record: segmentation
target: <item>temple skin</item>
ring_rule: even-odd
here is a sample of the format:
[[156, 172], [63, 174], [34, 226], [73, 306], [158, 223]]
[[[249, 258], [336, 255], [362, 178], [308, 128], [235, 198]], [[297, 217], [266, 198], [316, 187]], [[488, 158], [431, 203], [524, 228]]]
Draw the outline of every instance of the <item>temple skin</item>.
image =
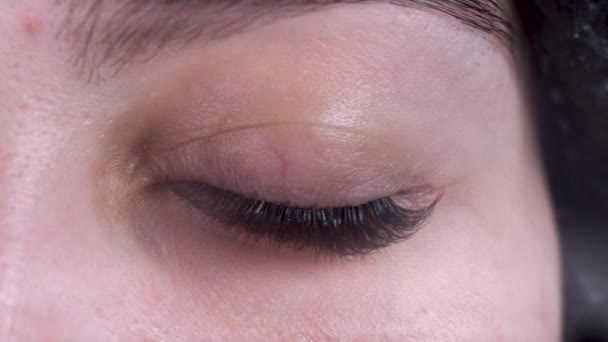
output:
[[[443, 13], [381, 4], [347, 5], [287, 18], [223, 39], [164, 52], [94, 83], [80, 76], [69, 42], [57, 38], [64, 18], [45, 0], [5, 0], [0, 7], [0, 171], [0, 340], [204, 340], [517, 341], [557, 341], [560, 336], [559, 254], [553, 214], [530, 123], [530, 117], [513, 57], [489, 37]], [[154, 184], [166, 179], [198, 181], [295, 205], [348, 205], [419, 189], [443, 194], [428, 224], [409, 240], [360, 258], [328, 258], [307, 252], [241, 242], [222, 234], [223, 229], [199, 211]]]

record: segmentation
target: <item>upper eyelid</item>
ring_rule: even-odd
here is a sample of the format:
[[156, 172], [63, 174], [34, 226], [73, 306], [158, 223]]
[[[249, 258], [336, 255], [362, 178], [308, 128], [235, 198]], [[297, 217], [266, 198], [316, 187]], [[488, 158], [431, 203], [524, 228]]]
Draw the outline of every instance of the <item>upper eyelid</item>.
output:
[[[357, 205], [384, 195], [426, 193], [439, 193], [445, 186], [440, 170], [444, 167], [414, 142], [406, 144], [395, 141], [386, 136], [377, 138], [363, 148], [350, 146], [338, 150], [331, 140], [316, 147], [302, 146], [306, 151], [326, 148], [330, 150], [331, 155], [306, 163], [314, 174], [323, 178], [302, 177], [301, 173], [292, 175], [289, 188], [285, 187], [280, 180], [286, 179], [278, 162], [297, 154], [286, 151], [278, 153], [263, 144], [254, 149], [250, 148], [250, 138], [236, 154], [231, 149], [223, 150], [221, 146], [233, 146], [235, 141], [231, 137], [211, 143], [208, 137], [185, 139], [178, 134], [179, 129], [172, 128], [166, 133], [155, 130], [138, 144], [128, 158], [128, 176], [142, 188], [152, 187], [167, 181], [200, 181], [220, 186], [226, 189], [248, 193], [262, 193], [271, 201], [286, 201], [292, 195], [300, 202], [309, 204], [320, 200], [327, 204], [339, 204], [344, 201]], [[405, 145], [410, 151], [420, 151], [421, 155], [410, 153], [406, 163], [399, 162]], [[340, 130], [345, 134], [353, 133], [352, 129]], [[247, 177], [259, 180], [254, 182], [244, 181]], [[326, 129], [340, 126], [318, 125]], [[256, 132], [256, 137], [263, 137], [265, 132]], [[170, 140], [179, 138], [183, 139], [177, 143]], [[193, 128], [191, 132], [199, 132], [199, 128]], [[326, 191], [331, 191], [332, 196], [326, 196]], [[296, 193], [308, 192], [303, 197]], [[319, 180], [325, 182], [322, 190]], [[287, 192], [290, 188], [297, 192]], [[299, 125], [293, 121], [288, 124]], [[356, 132], [361, 136], [370, 137]]]

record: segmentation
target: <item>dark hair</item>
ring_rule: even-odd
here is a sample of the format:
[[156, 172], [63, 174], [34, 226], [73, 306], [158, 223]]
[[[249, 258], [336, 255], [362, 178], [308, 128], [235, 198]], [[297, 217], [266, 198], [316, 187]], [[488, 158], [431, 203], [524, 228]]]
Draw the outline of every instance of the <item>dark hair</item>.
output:
[[598, 0], [518, 0], [516, 6], [522, 19], [524, 30], [530, 42], [530, 50], [534, 68], [533, 80], [537, 95], [538, 115], [538, 124], [546, 167], [557, 208], [591, 212], [605, 216], [608, 209], [608, 1]]
[[533, 69], [531, 79], [536, 93], [537, 125], [546, 168], [560, 227], [564, 276], [564, 336], [566, 341], [608, 341], [608, 283], [604, 274], [608, 268], [608, 156], [608, 0], [515, 0], [516, 7], [520, 15], [528, 42]]

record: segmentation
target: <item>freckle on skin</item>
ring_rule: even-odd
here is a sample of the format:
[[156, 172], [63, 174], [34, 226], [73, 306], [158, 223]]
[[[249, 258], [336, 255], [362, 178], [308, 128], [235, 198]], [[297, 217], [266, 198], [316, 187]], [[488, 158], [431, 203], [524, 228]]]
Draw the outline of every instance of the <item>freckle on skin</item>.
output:
[[28, 38], [32, 40], [36, 40], [39, 36], [41, 31], [42, 24], [42, 20], [38, 16], [26, 15], [22, 20], [23, 31]]
[[420, 315], [421, 316], [427, 316], [429, 313], [427, 309], [423, 307], [421, 307], [418, 311], [418, 312]]

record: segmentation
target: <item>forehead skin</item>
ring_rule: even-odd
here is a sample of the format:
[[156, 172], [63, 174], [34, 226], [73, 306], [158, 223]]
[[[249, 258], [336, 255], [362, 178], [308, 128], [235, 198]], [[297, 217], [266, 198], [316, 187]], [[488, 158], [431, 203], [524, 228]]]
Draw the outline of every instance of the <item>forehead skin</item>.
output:
[[[386, 4], [346, 5], [266, 22], [253, 30], [211, 41], [198, 40], [152, 53], [154, 59], [140, 58], [118, 72], [110, 66], [100, 68], [99, 82], [90, 82], [86, 72], [97, 63], [80, 64], [74, 49], [85, 37], [65, 29], [66, 1], [51, 6], [48, 0], [5, 0], [0, 3], [0, 90], [0, 329], [0, 340], [233, 340], [557, 341], [560, 333], [559, 259], [553, 217], [526, 110], [509, 55], [487, 34], [440, 11]], [[169, 197], [142, 192], [130, 171], [137, 144], [148, 146], [180, 145], [192, 127], [210, 129], [212, 134], [231, 129], [244, 135], [224, 136], [217, 145], [192, 144], [158, 159], [174, 166], [207, 147], [209, 151], [206, 177], [222, 179], [224, 168], [213, 169], [213, 161], [230, 152], [242, 156], [228, 166], [260, 172], [256, 177], [240, 177], [246, 184], [270, 180], [276, 158], [295, 163], [283, 176], [305, 188], [312, 177], [324, 190], [349, 177], [341, 177], [345, 164], [378, 174], [375, 180], [401, 187], [400, 178], [421, 176], [446, 191], [430, 222], [411, 239], [364, 258], [329, 260], [304, 253], [275, 251], [222, 239], [202, 228], [200, 215]], [[356, 135], [324, 134], [317, 127], [349, 129]], [[388, 186], [365, 189], [364, 195], [387, 196]], [[107, 1], [108, 11], [113, 14], [115, 2]], [[251, 155], [263, 156], [261, 164]]]

